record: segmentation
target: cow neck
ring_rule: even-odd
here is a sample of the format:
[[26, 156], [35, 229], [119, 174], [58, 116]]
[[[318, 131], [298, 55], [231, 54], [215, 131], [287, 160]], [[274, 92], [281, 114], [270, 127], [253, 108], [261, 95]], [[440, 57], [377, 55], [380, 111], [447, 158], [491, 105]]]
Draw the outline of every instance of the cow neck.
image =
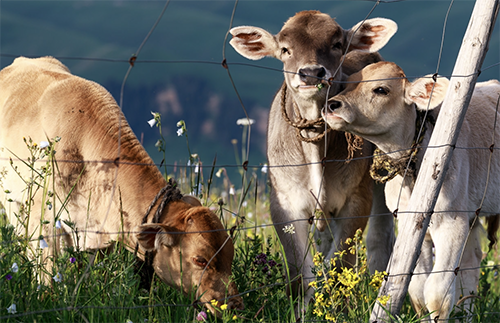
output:
[[409, 176], [414, 185], [417, 175], [416, 164], [417, 154], [422, 147], [421, 144], [424, 138], [428, 125], [429, 124], [434, 125], [435, 121], [433, 116], [424, 111], [418, 109], [416, 110], [415, 131], [411, 148], [401, 157], [396, 159], [392, 158], [377, 147], [374, 152], [373, 161], [370, 170], [371, 177], [376, 181], [380, 183], [385, 183], [398, 175], [405, 176]]
[[[281, 91], [281, 102], [282, 114], [284, 119], [288, 124], [296, 129], [296, 137], [301, 141], [312, 143], [316, 143], [320, 141], [325, 137], [326, 133], [332, 130], [329, 126], [327, 126], [325, 131], [325, 122], [322, 117], [318, 118], [314, 120], [308, 120], [301, 117], [300, 112], [297, 105], [295, 101], [291, 101], [294, 108], [295, 121], [292, 121], [289, 117], [286, 110], [287, 94], [287, 87], [286, 82], [284, 82]], [[302, 130], [306, 130], [317, 133], [317, 135], [313, 137], [309, 138], [303, 136], [301, 132]]]
[[[166, 186], [161, 189], [150, 204], [144, 216], [143, 216], [141, 224], [146, 224], [153, 208], [158, 205], [154, 214], [153, 218], [151, 219], [151, 223], [160, 223], [162, 214], [165, 208], [170, 202], [180, 200], [182, 197], [182, 195], [177, 187], [176, 181], [171, 178], [168, 181]], [[154, 258], [157, 252], [153, 251], [146, 251], [144, 259], [145, 265], [152, 268]], [[137, 255], [139, 245], [137, 242], [135, 250], [135, 254]]]

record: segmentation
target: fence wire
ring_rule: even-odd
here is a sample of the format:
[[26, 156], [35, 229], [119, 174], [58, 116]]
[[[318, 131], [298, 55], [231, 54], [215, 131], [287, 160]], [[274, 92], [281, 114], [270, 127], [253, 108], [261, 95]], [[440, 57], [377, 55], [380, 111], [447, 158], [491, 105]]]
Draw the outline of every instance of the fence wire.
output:
[[[226, 50], [227, 38], [237, 11], [238, 0], [236, 1], [229, 21], [228, 31], [225, 36], [222, 53], [223, 57], [222, 61], [218, 62], [206, 60], [149, 60], [140, 58], [139, 54], [158, 24], [162, 20], [171, 0], [165, 2], [165, 6], [153, 26], [140, 45], [136, 53], [127, 60], [85, 57], [60, 56], [55, 58], [63, 60], [82, 61], [129, 64], [128, 69], [121, 88], [119, 106], [122, 107], [123, 103], [124, 86], [132, 69], [148, 64], [185, 64], [218, 65], [227, 70], [228, 77], [237, 96], [246, 118], [250, 119], [239, 89], [233, 80], [230, 68], [234, 66], [243, 66], [251, 68], [267, 70], [278, 73], [299, 74], [294, 71], [286, 71], [257, 64], [229, 62], [226, 57]], [[105, 306], [68, 306], [68, 307], [0, 316], [0, 320], [23, 317], [51, 312], [68, 311], [78, 311], [88, 309], [114, 310], [151, 308], [160, 307], [190, 307], [194, 304], [153, 304], [143, 306], [127, 307]], [[256, 165], [251, 165], [245, 160], [246, 164], [215, 164], [211, 167], [228, 168], [235, 168], [241, 170], [246, 175], [249, 170], [259, 171], [264, 167], [271, 169], [281, 168], [307, 167], [314, 165], [332, 163], [345, 163], [351, 160], [371, 159], [374, 155], [370, 155], [349, 160], [325, 159], [319, 162], [295, 164], [271, 165], [264, 164]], [[248, 225], [248, 221], [244, 219], [230, 228], [219, 230], [188, 232], [175, 232], [172, 234], [195, 234], [224, 231], [233, 236], [235, 232], [240, 232], [281, 225], [288, 225], [300, 222], [312, 222], [313, 218], [280, 222], [272, 224]], [[57, 160], [57, 163], [110, 164], [115, 164], [118, 170], [120, 165], [131, 165], [139, 167], [164, 166], [194, 171], [197, 165], [162, 164], [149, 164], [129, 162], [117, 160], [112, 161], [102, 160]], [[456, 274], [463, 271], [487, 269], [496, 269], [500, 267], [500, 262], [496, 264], [469, 268], [457, 268], [452, 270], [420, 273], [390, 273], [390, 266], [386, 277], [395, 277], [405, 275], [428, 275], [437, 273], [452, 272]], [[400, 214], [409, 214], [412, 212], [395, 212], [380, 214], [367, 214], [354, 217], [340, 217], [336, 220], [347, 220], [361, 218], [370, 218], [392, 214], [396, 217]], [[442, 57], [442, 51], [446, 33], [446, 23], [450, 10], [447, 11], [442, 32], [442, 38], [437, 65], [435, 73], [438, 75]], [[133, 231], [106, 232], [89, 230], [78, 230], [79, 233], [126, 235], [138, 233]], [[471, 154], [475, 150], [488, 150], [492, 153], [500, 148], [495, 147], [494, 145], [487, 147], [453, 147], [457, 150], [468, 150]], [[242, 296], [264, 288], [283, 285], [284, 288], [288, 282], [265, 285], [255, 289], [244, 291], [231, 297]], [[382, 3], [386, 4], [404, 1], [377, 1], [367, 0], [375, 3], [372, 9], [368, 14], [365, 19], [369, 18], [376, 7]], [[20, 236], [18, 240], [10, 241], [3, 240], [1, 243], [5, 245], [28, 241]], [[230, 213], [236, 218], [241, 219], [245, 216], [231, 210], [222, 208], [223, 212]], [[487, 67], [475, 73], [479, 75], [482, 72], [500, 66], [500, 61]], [[474, 213], [481, 208], [479, 204], [477, 209], [471, 210], [459, 210], [449, 211], [455, 213]], [[0, 57], [13, 58], [21, 55], [0, 52]], [[448, 320], [440, 319], [438, 321], [473, 318], [474, 314], [466, 316], [453, 318]], [[472, 75], [448, 75], [449, 78], [466, 78]], [[50, 236], [54, 239], [71, 233], [61, 233]], [[500, 312], [485, 312], [480, 315], [500, 315]], [[250, 140], [247, 141], [246, 156], [250, 155]], [[424, 146], [423, 149], [433, 149], [443, 147], [444, 146]], [[330, 79], [321, 79], [325, 83], [332, 83], [337, 82]], [[40, 241], [40, 237], [27, 240], [31, 242]], [[425, 75], [406, 77], [409, 78], [421, 78]], [[213, 200], [206, 203], [216, 205], [217, 201]], [[362, 82], [382, 81], [378, 80], [363, 80]], [[248, 129], [248, 138], [250, 138], [251, 125]], [[313, 320], [312, 322], [325, 322], [325, 320]], [[447, 213], [448, 211], [437, 211], [434, 213]], [[344, 80], [338, 83], [349, 83]], [[413, 150], [409, 146], [406, 151]], [[40, 159], [39, 163], [46, 163]], [[7, 162], [9, 159], [0, 159]], [[451, 10], [453, 2], [449, 5]], [[394, 153], [394, 150], [386, 154]], [[313, 279], [315, 277], [305, 277]]]

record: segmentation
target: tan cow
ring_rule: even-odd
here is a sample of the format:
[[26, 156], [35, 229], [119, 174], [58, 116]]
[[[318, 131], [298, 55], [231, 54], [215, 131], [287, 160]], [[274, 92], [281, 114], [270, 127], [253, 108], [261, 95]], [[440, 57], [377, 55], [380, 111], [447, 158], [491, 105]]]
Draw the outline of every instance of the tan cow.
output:
[[[347, 71], [351, 73], [381, 58], [376, 51], [383, 47], [397, 30], [397, 25], [391, 20], [379, 18], [371, 19], [359, 23], [349, 30], [344, 30], [329, 15], [316, 11], [303, 11], [290, 18], [276, 36], [261, 28], [248, 26], [235, 27], [229, 31], [234, 36], [230, 42], [238, 53], [249, 59], [256, 60], [268, 56], [276, 58], [283, 62], [285, 82], [275, 97], [269, 115], [267, 142], [267, 153], [271, 186], [270, 208], [272, 219], [284, 248], [292, 277], [300, 276], [305, 290], [312, 278], [311, 269], [313, 265], [310, 249], [311, 244], [309, 220], [317, 213], [324, 214], [316, 224], [315, 237], [318, 249], [330, 260], [348, 237], [352, 237], [358, 228], [365, 228], [372, 203], [372, 183], [368, 174], [369, 159], [361, 159], [343, 162], [347, 159], [371, 155], [372, 145], [368, 144], [351, 154], [344, 133], [331, 131], [324, 135], [325, 128], [320, 112], [329, 97], [340, 91], [339, 82], [343, 76], [343, 62], [348, 65]], [[384, 270], [392, 248], [393, 225], [391, 216], [378, 216], [369, 224], [377, 243], [369, 243], [370, 269]], [[387, 212], [383, 199], [377, 214]], [[354, 256], [350, 255], [345, 258], [347, 264], [354, 262]], [[305, 302], [311, 297], [312, 288], [306, 292]], [[300, 285], [296, 281], [293, 286], [296, 293]], [[295, 233], [291, 235], [290, 225], [294, 225]]]
[[[477, 209], [484, 215], [495, 215], [486, 219], [494, 226], [488, 226], [489, 238], [493, 242], [498, 224], [495, 220], [500, 211], [500, 200], [498, 196], [500, 185], [500, 152], [495, 148], [490, 163], [490, 145], [500, 142], [500, 132], [494, 128], [495, 121], [500, 115], [495, 111], [500, 94], [500, 82], [492, 80], [487, 82], [477, 83], [441, 190], [439, 194], [418, 262], [409, 287], [412, 303], [419, 314], [431, 313], [429, 319], [446, 320], [454, 305], [460, 297], [477, 293], [479, 267], [482, 257], [480, 238], [482, 227], [475, 215]], [[329, 101], [329, 111], [323, 115], [331, 128], [356, 134], [374, 143], [382, 152], [390, 154], [385, 164], [392, 165], [388, 170], [395, 170], [394, 178], [386, 183], [386, 197], [390, 210], [398, 210], [398, 220], [405, 221], [411, 214], [405, 213], [415, 180], [434, 127], [433, 120], [437, 119], [449, 82], [446, 78], [438, 77], [436, 84], [431, 76], [418, 79], [411, 83], [406, 78], [403, 70], [394, 63], [382, 62], [368, 66], [350, 77], [346, 89]], [[414, 143], [423, 148], [414, 156], [410, 148]], [[402, 175], [408, 162], [412, 165], [404, 180]], [[416, 138], [423, 124], [422, 141]], [[426, 120], [422, 112], [429, 109]], [[456, 270], [460, 268], [455, 286]], [[434, 264], [432, 250], [433, 244], [435, 249]]]
[[[210, 300], [219, 300], [219, 306], [225, 302], [232, 308], [244, 308], [235, 285], [230, 280], [234, 246], [217, 216], [193, 197], [182, 198], [174, 184], [166, 181], [135, 136], [112, 96], [100, 85], [71, 74], [62, 63], [51, 57], [32, 59], [20, 57], [0, 72], [0, 168], [1, 180], [0, 201], [5, 205], [12, 224], [29, 237], [34, 237], [34, 247], [38, 248], [40, 234], [49, 245], [45, 250], [45, 257], [60, 247], [53, 233], [61, 234], [67, 245], [88, 249], [100, 249], [108, 247], [112, 241], [122, 241], [131, 252], [139, 245], [138, 257], [144, 260], [146, 251], [151, 252], [152, 265], [157, 275], [167, 284], [189, 293], [197, 286], [196, 295], [213, 311]], [[31, 138], [35, 144], [57, 136], [61, 139], [55, 146], [57, 166], [54, 170], [54, 185], [49, 184], [50, 194], [36, 187], [29, 217], [20, 208], [29, 197], [27, 183], [34, 176], [24, 163], [30, 155], [23, 138]], [[42, 173], [41, 167], [46, 165], [46, 157], [34, 166], [36, 171]], [[159, 199], [148, 216], [146, 211], [158, 195]], [[79, 236], [68, 227], [68, 221], [73, 222]], [[165, 196], [171, 201], [165, 205], [159, 205]], [[166, 186], [165, 195], [158, 194]], [[29, 227], [26, 232], [21, 222]], [[67, 205], [62, 204], [69, 195]], [[55, 199], [49, 198], [53, 192]]]

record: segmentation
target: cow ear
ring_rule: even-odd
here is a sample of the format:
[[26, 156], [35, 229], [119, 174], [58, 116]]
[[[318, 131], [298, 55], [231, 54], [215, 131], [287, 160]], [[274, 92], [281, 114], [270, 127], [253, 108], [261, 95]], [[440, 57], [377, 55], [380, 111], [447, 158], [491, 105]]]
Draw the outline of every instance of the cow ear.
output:
[[230, 32], [233, 37], [230, 42], [230, 44], [238, 53], [246, 58], [253, 60], [258, 60], [266, 56], [269, 56], [279, 58], [279, 46], [274, 36], [265, 30], [261, 28], [249, 26], [241, 26], [230, 29]]
[[347, 34], [347, 41], [351, 43], [347, 51], [360, 50], [370, 52], [374, 52], [378, 51], [385, 46], [397, 30], [397, 25], [393, 20], [382, 18], [374, 18], [372, 19], [368, 19], [357, 24], [350, 29]]
[[201, 201], [197, 198], [191, 195], [184, 195], [182, 198], [183, 201], [195, 207], [199, 206], [203, 206], [202, 205]]
[[178, 244], [180, 234], [177, 230], [171, 227], [165, 225], [159, 224], [142, 224], [138, 229], [136, 235], [137, 240], [139, 244], [144, 250], [148, 251], [152, 251], [156, 249], [159, 249], [161, 245], [172, 247]]
[[433, 109], [442, 103], [446, 94], [449, 84], [449, 80], [444, 77], [438, 77], [435, 82], [432, 75], [428, 75], [421, 78], [417, 79], [406, 87], [405, 92], [405, 100], [407, 104], [414, 103], [421, 110]]

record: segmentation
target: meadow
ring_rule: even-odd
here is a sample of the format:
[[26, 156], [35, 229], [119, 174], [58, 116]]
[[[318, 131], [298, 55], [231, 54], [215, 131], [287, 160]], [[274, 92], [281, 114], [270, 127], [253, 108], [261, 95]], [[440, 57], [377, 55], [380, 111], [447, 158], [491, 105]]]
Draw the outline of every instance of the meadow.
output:
[[[233, 238], [236, 250], [233, 265], [233, 278], [246, 306], [243, 311], [230, 310], [223, 306], [220, 310], [222, 318], [218, 318], [196, 303], [195, 294], [185, 295], [165, 285], [155, 276], [145, 284], [134, 255], [117, 242], [110, 251], [85, 251], [75, 247], [66, 247], [63, 252], [53, 259], [54, 265], [49, 271], [41, 262], [39, 256], [45, 247], [43, 238], [15, 234], [15, 227], [7, 222], [6, 214], [9, 210], [9, 201], [3, 201], [0, 210], [0, 322], [196, 322], [200, 321], [213, 322], [227, 321], [242, 322], [367, 322], [374, 302], [386, 303], [388, 299], [377, 299], [377, 290], [386, 274], [381, 272], [370, 276], [367, 268], [366, 253], [362, 232], [358, 231], [354, 239], [345, 242], [347, 248], [333, 259], [325, 259], [319, 252], [314, 255], [314, 267], [311, 272], [316, 278], [310, 287], [315, 289], [315, 300], [296, 316], [294, 309], [301, 299], [293, 299], [287, 295], [287, 269], [281, 246], [269, 216], [269, 188], [267, 184], [267, 166], [229, 169], [215, 166], [215, 161], [204, 163], [200, 156], [190, 151], [186, 123], [178, 122], [179, 134], [186, 138], [189, 166], [158, 165], [167, 176], [177, 180], [183, 193], [196, 195], [217, 214]], [[469, 315], [471, 309], [457, 306], [451, 319], [460, 322], [498, 322], [500, 318], [500, 285], [498, 281], [497, 250], [492, 250], [483, 261], [478, 295], [473, 298], [474, 314]], [[39, 190], [47, 196], [46, 203], [53, 203], [51, 190], [52, 180], [57, 172], [57, 137], [43, 145], [33, 142], [28, 138], [25, 143], [32, 156], [26, 163], [33, 175], [27, 182], [27, 199], [21, 211], [27, 215], [33, 206], [31, 197]], [[417, 318], [407, 299], [399, 316], [393, 319], [398, 322], [416, 322]], [[352, 268], [334, 269], [335, 264], [341, 261], [345, 252], [356, 253], [357, 261]], [[240, 152], [235, 145], [235, 157], [237, 164], [246, 159], [244, 148]], [[160, 154], [167, 154], [161, 131], [157, 147]], [[232, 170], [238, 173], [238, 181], [231, 182], [229, 174]], [[242, 147], [245, 147], [247, 127], [243, 127]], [[156, 115], [157, 126], [161, 129], [161, 117]], [[42, 275], [49, 275], [50, 281], [40, 280]], [[288, 226], [289, 234], [293, 234], [293, 223]], [[36, 247], [29, 243], [30, 239], [36, 241]]]

